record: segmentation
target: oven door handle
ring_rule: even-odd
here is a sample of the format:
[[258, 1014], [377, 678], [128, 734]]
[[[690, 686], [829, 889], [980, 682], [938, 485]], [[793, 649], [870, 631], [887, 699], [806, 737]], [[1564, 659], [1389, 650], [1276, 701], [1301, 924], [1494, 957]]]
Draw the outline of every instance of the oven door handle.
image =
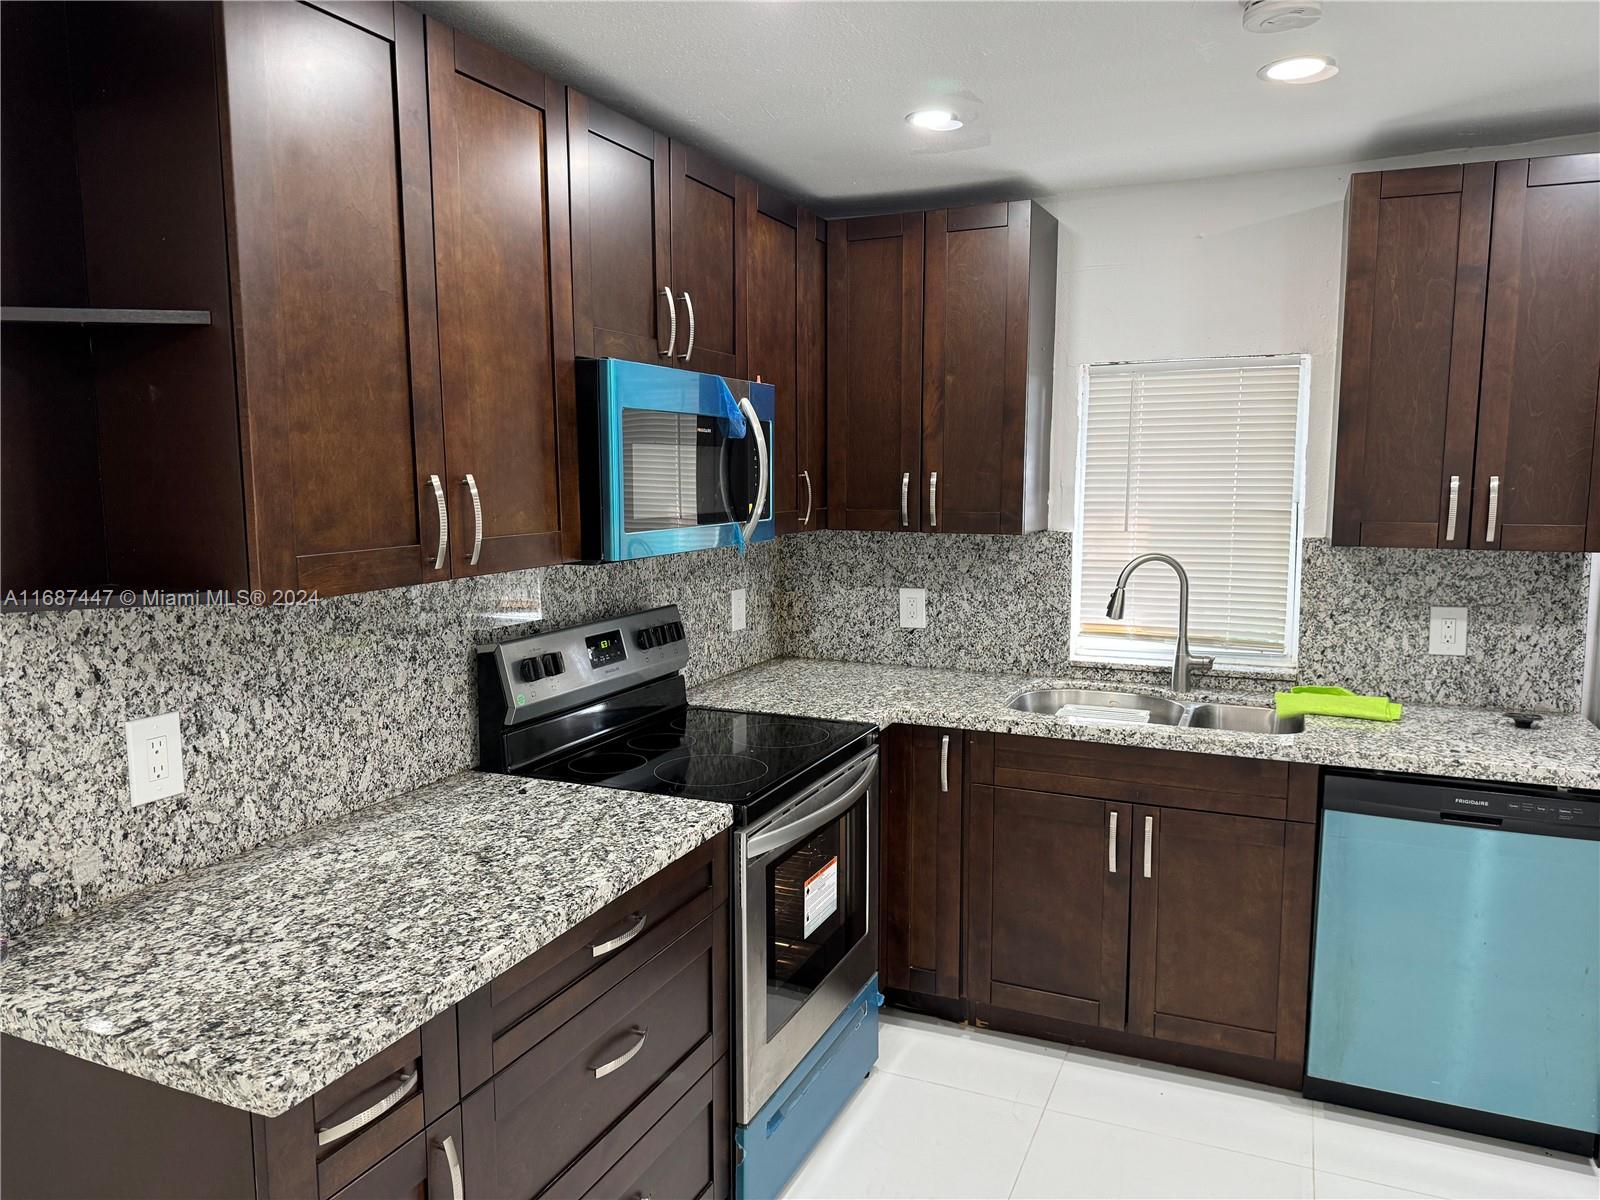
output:
[[817, 809], [804, 813], [781, 825], [752, 834], [746, 842], [745, 857], [747, 862], [753, 861], [771, 852], [793, 845], [855, 805], [869, 789], [877, 768], [877, 757], [874, 753], [858, 776], [841, 796]]

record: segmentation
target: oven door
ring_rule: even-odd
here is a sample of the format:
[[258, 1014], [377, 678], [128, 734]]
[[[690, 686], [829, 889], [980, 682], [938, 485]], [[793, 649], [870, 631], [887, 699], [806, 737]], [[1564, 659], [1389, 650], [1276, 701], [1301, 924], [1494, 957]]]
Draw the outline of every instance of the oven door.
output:
[[606, 486], [602, 554], [609, 561], [771, 539], [774, 531], [771, 482], [775, 394], [772, 385], [620, 360], [601, 360], [600, 377]]
[[877, 909], [876, 847], [878, 812], [877, 749], [858, 756], [803, 795], [737, 835], [737, 907], [739, 1034], [737, 1096], [738, 1122], [747, 1124], [875, 974], [877, 963]]

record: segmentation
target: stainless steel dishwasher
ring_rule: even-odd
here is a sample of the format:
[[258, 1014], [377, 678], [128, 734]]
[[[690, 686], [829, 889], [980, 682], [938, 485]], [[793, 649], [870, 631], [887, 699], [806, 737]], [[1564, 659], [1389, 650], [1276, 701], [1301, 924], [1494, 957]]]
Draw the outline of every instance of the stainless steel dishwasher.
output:
[[1600, 1116], [1600, 796], [1470, 785], [1444, 780], [1330, 774], [1325, 778], [1306, 1092], [1310, 1097], [1593, 1155]]

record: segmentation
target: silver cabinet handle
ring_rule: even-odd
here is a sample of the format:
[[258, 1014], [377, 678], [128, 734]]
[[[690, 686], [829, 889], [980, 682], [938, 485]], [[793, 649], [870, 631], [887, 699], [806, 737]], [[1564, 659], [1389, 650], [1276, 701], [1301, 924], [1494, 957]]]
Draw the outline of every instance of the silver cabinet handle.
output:
[[1143, 864], [1143, 876], [1147, 879], [1152, 877], [1152, 852], [1154, 817], [1147, 814], [1144, 819]]
[[1108, 815], [1108, 872], [1113, 875], [1117, 873], [1116, 854], [1117, 846], [1118, 810], [1110, 809]]
[[682, 355], [683, 361], [687, 362], [692, 354], [695, 338], [695, 316], [691, 298], [689, 293], [686, 291], [682, 293], [682, 298], [686, 307], [688, 324], [686, 348]]
[[662, 292], [669, 306], [669, 341], [666, 349], [660, 352], [662, 356], [672, 358], [676, 342], [677, 324], [676, 306], [673, 295], [669, 287], [663, 286]]
[[[750, 426], [751, 435], [756, 439], [758, 466], [758, 480], [757, 497], [754, 509], [743, 530], [743, 539], [747, 544], [764, 515], [770, 483], [770, 466], [769, 453], [762, 424], [748, 397], [740, 397], [738, 401], [739, 406]], [[692, 324], [691, 320], [691, 345], [692, 341]]]
[[936, 527], [938, 523], [937, 512], [937, 502], [938, 472], [930, 472], [929, 491], [930, 527]]
[[801, 520], [800, 525], [808, 525], [811, 518], [813, 505], [813, 492], [811, 479], [808, 470], [801, 470], [800, 475], [806, 485], [806, 505], [805, 514]]
[[417, 1088], [421, 1076], [415, 1067], [408, 1072], [400, 1076], [394, 1088], [372, 1104], [348, 1118], [335, 1124], [319, 1127], [317, 1133], [319, 1147], [337, 1141], [370, 1124], [397, 1106]]
[[444, 1154], [451, 1185], [451, 1193], [450, 1200], [465, 1200], [461, 1165], [453, 1134], [446, 1136], [439, 1145]]
[[469, 565], [476, 566], [480, 559], [483, 537], [483, 512], [479, 490], [472, 473], [467, 473], [462, 482], [468, 489], [472, 503], [474, 519], [474, 538], [473, 545], [469, 558]]
[[1499, 496], [1500, 488], [1500, 476], [1490, 476], [1488, 509], [1485, 541], [1491, 543], [1495, 541], [1497, 532]]
[[909, 525], [909, 510], [908, 505], [909, 501], [910, 473], [904, 472], [902, 478], [900, 502], [901, 512], [901, 524], [904, 528]]
[[448, 543], [448, 511], [443, 487], [438, 474], [431, 474], [430, 483], [436, 501], [438, 525], [438, 542], [434, 565], [434, 570], [441, 570], [445, 566]]
[[598, 958], [610, 953], [633, 941], [643, 930], [647, 922], [647, 915], [642, 912], [631, 913], [632, 926], [622, 933], [605, 941], [592, 944], [590, 948], [592, 957]]
[[644, 1027], [636, 1026], [630, 1031], [637, 1039], [633, 1046], [619, 1056], [599, 1066], [590, 1068], [592, 1075], [595, 1079], [603, 1078], [626, 1065], [639, 1053], [645, 1043], [647, 1031]]
[[1445, 541], [1450, 542], [1454, 540], [1456, 535], [1459, 501], [1460, 479], [1459, 475], [1452, 475], [1450, 479]]
[[950, 736], [946, 734], [942, 736], [941, 747], [940, 772], [941, 792], [949, 793], [949, 775], [948, 771], [949, 763]]

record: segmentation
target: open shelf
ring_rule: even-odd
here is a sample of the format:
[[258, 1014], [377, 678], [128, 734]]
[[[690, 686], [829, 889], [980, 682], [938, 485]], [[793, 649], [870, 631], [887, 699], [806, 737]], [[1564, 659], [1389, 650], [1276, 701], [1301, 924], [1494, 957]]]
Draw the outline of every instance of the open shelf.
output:
[[211, 311], [206, 309], [141, 309], [6, 306], [0, 308], [0, 323], [104, 325], [189, 326], [209, 326], [212, 322]]

